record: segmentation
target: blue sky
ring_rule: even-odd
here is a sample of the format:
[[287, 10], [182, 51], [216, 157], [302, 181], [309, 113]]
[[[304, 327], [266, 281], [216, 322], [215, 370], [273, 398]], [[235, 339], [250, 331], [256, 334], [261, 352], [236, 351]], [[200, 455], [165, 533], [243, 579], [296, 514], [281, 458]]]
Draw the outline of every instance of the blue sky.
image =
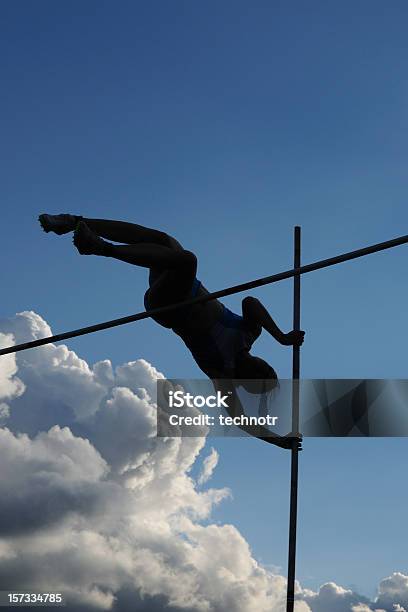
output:
[[[142, 310], [147, 273], [119, 262], [80, 257], [67, 238], [42, 234], [35, 218], [41, 212], [71, 212], [89, 216], [123, 219], [166, 230], [199, 255], [199, 277], [211, 291], [291, 267], [293, 225], [302, 225], [304, 263], [407, 233], [407, 56], [406, 25], [408, 10], [405, 2], [313, 3], [255, 2], [48, 2], [4, 4], [0, 36], [2, 96], [0, 101], [3, 277], [2, 316], [33, 308], [58, 332]], [[403, 468], [408, 446], [406, 440], [309, 440], [305, 441], [300, 470], [298, 576], [304, 586], [315, 587], [328, 579], [370, 595], [380, 579], [394, 571], [408, 572], [403, 531], [407, 500]], [[304, 377], [406, 378], [407, 246], [303, 277], [302, 284], [302, 326], [306, 331], [301, 370]], [[262, 562], [286, 567], [289, 455], [255, 440], [210, 440], [221, 455], [213, 486], [231, 486], [235, 498], [217, 509], [216, 520], [237, 524]], [[179, 340], [149, 320], [136, 324], [70, 341], [69, 346], [90, 362], [109, 358], [116, 364], [143, 357], [169, 377], [200, 377], [200, 372]], [[286, 331], [291, 325], [291, 283], [287, 281], [255, 292]], [[269, 360], [282, 377], [290, 376], [291, 352], [263, 336], [253, 352]], [[224, 300], [237, 310], [243, 295]]]

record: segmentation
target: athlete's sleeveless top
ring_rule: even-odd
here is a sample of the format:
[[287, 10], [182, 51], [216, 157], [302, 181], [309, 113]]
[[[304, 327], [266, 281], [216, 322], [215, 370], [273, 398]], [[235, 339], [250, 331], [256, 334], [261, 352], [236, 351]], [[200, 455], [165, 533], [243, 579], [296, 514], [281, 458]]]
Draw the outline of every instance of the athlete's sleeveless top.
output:
[[[243, 351], [249, 351], [258, 335], [249, 329], [245, 323], [243, 317], [234, 313], [222, 304], [223, 309], [220, 317], [210, 329], [202, 332], [198, 329], [196, 334], [183, 334], [180, 328], [174, 330], [183, 340], [191, 352], [199, 367], [205, 371], [216, 370], [231, 378], [235, 376], [235, 363], [237, 355]], [[201, 283], [195, 278], [190, 296], [195, 297], [200, 289]]]

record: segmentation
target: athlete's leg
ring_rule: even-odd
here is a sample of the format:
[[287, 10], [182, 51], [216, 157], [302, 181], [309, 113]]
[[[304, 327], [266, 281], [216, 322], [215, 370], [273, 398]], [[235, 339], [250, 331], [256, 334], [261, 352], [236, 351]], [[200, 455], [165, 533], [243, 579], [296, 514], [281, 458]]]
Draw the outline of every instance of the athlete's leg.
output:
[[[106, 241], [91, 231], [84, 221], [78, 223], [74, 236], [74, 243], [80, 253], [107, 256], [135, 265], [150, 268], [150, 276], [149, 281], [150, 287], [145, 296], [146, 307], [153, 308], [185, 300], [190, 294], [197, 270], [197, 259], [193, 253], [182, 249], [178, 250], [159, 244], [149, 243], [143, 243], [123, 245], [116, 245]], [[167, 315], [154, 319], [159, 323], [167, 327], [172, 327], [180, 322], [182, 316], [181, 312], [172, 312]]]
[[124, 245], [117, 245], [106, 243], [107, 246], [102, 253], [96, 253], [117, 259], [133, 265], [161, 270], [183, 267], [186, 262], [195, 261], [195, 257], [192, 252], [185, 250], [176, 250], [169, 247], [153, 243], [128, 244]]
[[134, 265], [162, 271], [166, 269], [181, 268], [188, 266], [196, 265], [196, 258], [192, 252], [182, 249], [175, 249], [163, 244], [148, 242], [141, 242], [132, 244], [118, 245], [113, 244], [104, 240], [93, 232], [84, 221], [80, 221], [74, 233], [74, 243], [78, 250], [82, 254], [108, 256], [128, 263]]
[[76, 215], [64, 214], [53, 215], [47, 214], [40, 214], [39, 220], [43, 228], [46, 232], [53, 232], [59, 235], [74, 231], [79, 221], [83, 220], [92, 231], [105, 239], [127, 244], [152, 243], [158, 244], [179, 250], [184, 249], [177, 240], [164, 232], [139, 225], [122, 221], [110, 220], [87, 218]]
[[[196, 261], [194, 256], [186, 260], [184, 264], [176, 268], [168, 269], [157, 275], [145, 295], [145, 305], [147, 309], [155, 308], [184, 301], [190, 297], [193, 284], [196, 274]], [[181, 326], [188, 313], [185, 309], [177, 309], [166, 313], [152, 317], [156, 322], [168, 328]]]
[[146, 227], [141, 225], [121, 221], [87, 218], [82, 218], [88, 227], [98, 235], [108, 240], [128, 244], [150, 243], [159, 244], [168, 247], [180, 250], [184, 248], [171, 236], [164, 232]]

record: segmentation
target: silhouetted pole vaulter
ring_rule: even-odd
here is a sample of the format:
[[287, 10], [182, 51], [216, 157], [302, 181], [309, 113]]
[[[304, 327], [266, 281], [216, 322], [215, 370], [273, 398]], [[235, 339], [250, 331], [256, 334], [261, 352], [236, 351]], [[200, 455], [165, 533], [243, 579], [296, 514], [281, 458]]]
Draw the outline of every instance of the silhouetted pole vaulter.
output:
[[[246, 296], [242, 301], [242, 315], [235, 314], [213, 296], [211, 300], [181, 305], [184, 300], [209, 297], [209, 292], [196, 277], [197, 259], [193, 252], [186, 249], [173, 237], [163, 232], [132, 223], [113, 220], [93, 219], [67, 214], [53, 215], [43, 214], [38, 218], [45, 232], [53, 232], [59, 235], [73, 232], [73, 242], [80, 254], [113, 258], [135, 266], [147, 268], [149, 272], [149, 286], [144, 297], [145, 306], [150, 315], [158, 324], [171, 330], [181, 338], [201, 371], [213, 382], [239, 380], [239, 385], [252, 394], [265, 393], [277, 386], [277, 374], [268, 362], [251, 354], [252, 346], [264, 330], [283, 346], [299, 345], [303, 342], [304, 332], [298, 329], [283, 333], [258, 298]], [[248, 434], [283, 448], [291, 449], [295, 443], [298, 449], [301, 445], [301, 439], [292, 435], [280, 436], [261, 424], [255, 427], [240, 424], [239, 428]], [[236, 392], [228, 405], [229, 414], [244, 413]], [[178, 303], [178, 307], [166, 311], [166, 306]]]
[[[290, 509], [289, 532], [288, 567], [287, 592], [287, 612], [293, 612], [294, 608], [295, 592], [296, 543], [297, 529], [298, 474], [298, 447], [293, 444], [291, 455]], [[293, 345], [292, 374], [292, 433], [296, 438], [299, 434], [299, 410], [300, 390], [299, 386], [300, 370], [300, 345]], [[294, 275], [293, 310], [293, 326], [294, 330], [300, 330], [300, 273]], [[301, 264], [301, 228], [297, 225], [294, 229], [294, 269], [299, 271]]]

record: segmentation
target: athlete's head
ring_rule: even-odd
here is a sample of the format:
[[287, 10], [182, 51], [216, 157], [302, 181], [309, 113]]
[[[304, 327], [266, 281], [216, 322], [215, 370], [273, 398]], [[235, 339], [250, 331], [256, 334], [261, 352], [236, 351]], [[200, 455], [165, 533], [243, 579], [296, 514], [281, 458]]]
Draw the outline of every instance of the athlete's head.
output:
[[248, 392], [255, 393], [266, 392], [271, 390], [277, 386], [278, 383], [276, 371], [265, 361], [258, 357], [245, 353], [241, 357], [237, 362], [236, 377], [242, 381], [242, 385]]

